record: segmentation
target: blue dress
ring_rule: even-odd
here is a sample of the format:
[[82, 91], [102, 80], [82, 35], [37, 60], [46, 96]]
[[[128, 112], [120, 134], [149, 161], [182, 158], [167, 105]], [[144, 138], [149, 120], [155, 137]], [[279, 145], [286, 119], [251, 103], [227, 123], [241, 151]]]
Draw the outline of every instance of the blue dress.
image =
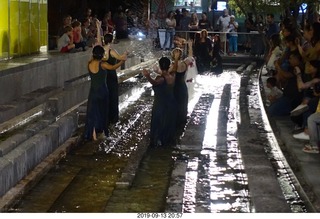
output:
[[[108, 115], [109, 123], [115, 124], [114, 123], [118, 122], [119, 118], [119, 98], [118, 83], [118, 79], [116, 70], [106, 70], [108, 71], [107, 78], [107, 84], [109, 91], [109, 113]], [[112, 65], [115, 65], [117, 63], [117, 59], [111, 56], [111, 53], [109, 49], [109, 57], [107, 61], [106, 59], [106, 62]]]
[[106, 82], [107, 70], [102, 69], [100, 62], [99, 67], [99, 71], [95, 74], [89, 71], [89, 73], [91, 80], [91, 85], [88, 98], [87, 107], [86, 119], [85, 130], [84, 136], [86, 140], [92, 140], [93, 131], [95, 128], [96, 134], [104, 132], [107, 137], [108, 135], [108, 119], [107, 114], [108, 116], [109, 95], [108, 88]]
[[188, 105], [188, 89], [185, 80], [185, 75], [186, 71], [182, 72], [177, 72], [176, 75], [174, 88], [174, 92], [175, 98], [177, 102], [177, 121], [176, 119], [177, 125], [176, 124], [177, 129], [177, 132], [178, 136], [182, 132], [187, 121]]
[[152, 113], [150, 133], [150, 146], [152, 147], [167, 146], [171, 146], [175, 144], [176, 124], [176, 101], [174, 95], [174, 85], [168, 85], [164, 79], [164, 83], [159, 85], [155, 85], [152, 87], [154, 91], [154, 100], [153, 104]]

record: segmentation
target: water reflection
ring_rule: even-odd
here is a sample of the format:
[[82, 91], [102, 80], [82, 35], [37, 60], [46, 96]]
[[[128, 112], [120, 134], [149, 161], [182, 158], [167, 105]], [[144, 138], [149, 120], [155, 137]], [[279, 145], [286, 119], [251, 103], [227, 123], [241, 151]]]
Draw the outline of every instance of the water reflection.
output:
[[[240, 75], [232, 71], [229, 71], [217, 76], [208, 74], [196, 77], [195, 96], [200, 96], [204, 93], [208, 93], [214, 95], [214, 99], [212, 103], [209, 107], [209, 111], [206, 117], [204, 136], [202, 143], [202, 148], [200, 155], [188, 160], [184, 191], [183, 212], [250, 212], [250, 207], [247, 180], [242, 163], [240, 154], [236, 138], [237, 123], [240, 119], [236, 117], [239, 114], [237, 106], [240, 82]], [[200, 126], [203, 122], [202, 117], [207, 109], [205, 101], [202, 108], [201, 105], [194, 111], [195, 115], [191, 124]]]
[[[85, 143], [70, 154], [57, 165], [57, 169], [48, 174], [41, 185], [30, 193], [16, 209], [27, 212], [164, 212], [165, 200], [171, 199], [174, 204], [182, 202], [181, 211], [186, 212], [250, 212], [254, 208], [250, 204], [250, 200], [247, 177], [245, 173], [237, 139], [237, 124], [240, 120], [238, 104], [239, 98], [240, 76], [234, 71], [226, 71], [218, 76], [214, 75], [198, 75], [188, 107], [190, 119], [186, 132], [183, 137], [187, 143], [183, 146], [187, 149], [172, 153], [172, 149], [161, 149], [148, 152], [142, 161], [132, 186], [130, 189], [117, 189], [115, 185], [132, 154], [140, 147], [147, 144], [146, 138], [149, 127], [150, 115], [152, 104], [151, 90], [150, 85], [134, 82], [136, 86], [123, 92], [121, 100], [121, 121], [113, 127], [110, 139], [97, 143]], [[181, 185], [183, 192], [181, 196], [167, 195], [167, 189], [170, 180], [176, 185]], [[272, 150], [275, 162], [279, 168], [279, 175], [286, 177], [285, 165], [281, 161], [276, 150]], [[173, 162], [178, 162], [182, 170], [178, 176], [170, 179]], [[287, 198], [293, 203], [299, 204], [293, 193], [287, 192]], [[290, 189], [291, 184], [281, 180], [285, 188]], [[264, 128], [261, 121], [257, 121], [260, 128]], [[39, 199], [44, 196], [47, 200]], [[255, 99], [251, 103], [258, 103]], [[266, 137], [271, 133], [265, 133]]]

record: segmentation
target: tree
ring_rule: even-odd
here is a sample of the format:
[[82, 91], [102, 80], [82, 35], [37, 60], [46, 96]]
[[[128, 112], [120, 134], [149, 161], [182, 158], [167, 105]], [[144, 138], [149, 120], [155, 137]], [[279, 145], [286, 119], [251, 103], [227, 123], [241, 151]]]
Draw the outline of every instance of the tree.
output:
[[[228, 4], [231, 9], [236, 11], [239, 14], [245, 15], [247, 17], [248, 13], [252, 13], [255, 16], [261, 14], [265, 15], [269, 13], [274, 13], [272, 14], [280, 15], [284, 18], [293, 18], [293, 20], [298, 20], [299, 12], [305, 2], [308, 6], [307, 11], [310, 11], [307, 15], [308, 19], [314, 20], [314, 13], [316, 13], [315, 7], [319, 5], [319, 1], [317, 2], [314, 0], [256, 0], [228, 0]], [[302, 12], [302, 17], [306, 16]]]
[[[272, 13], [275, 15], [279, 15], [281, 19], [288, 18], [292, 21], [296, 21], [292, 24], [298, 28], [300, 24], [302, 28], [306, 17], [310, 22], [314, 22], [316, 17], [315, 15], [316, 11], [315, 9], [318, 4], [319, 6], [319, 0], [317, 2], [314, 0], [229, 0], [228, 3], [230, 9], [234, 10], [238, 15], [243, 15], [248, 18], [248, 13], [252, 13], [256, 18], [258, 15], [262, 15], [265, 17], [267, 14]], [[296, 23], [299, 19], [299, 10], [302, 9], [303, 3], [307, 3], [307, 14], [304, 13], [304, 10], [302, 10], [301, 19], [301, 24]], [[263, 38], [264, 44], [267, 46], [268, 42], [263, 33], [263, 30], [258, 30]]]

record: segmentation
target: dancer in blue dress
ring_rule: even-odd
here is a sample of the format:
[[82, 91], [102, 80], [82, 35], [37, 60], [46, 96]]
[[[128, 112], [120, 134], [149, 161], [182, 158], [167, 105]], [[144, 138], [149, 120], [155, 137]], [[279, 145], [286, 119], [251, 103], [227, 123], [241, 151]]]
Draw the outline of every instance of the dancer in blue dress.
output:
[[106, 82], [107, 70], [114, 70], [121, 66], [125, 61], [121, 61], [115, 65], [111, 65], [106, 62], [101, 61], [104, 56], [105, 51], [103, 47], [98, 45], [93, 48], [93, 56], [88, 65], [89, 74], [91, 79], [91, 85], [88, 98], [86, 119], [85, 130], [84, 136], [86, 140], [97, 140], [97, 134], [103, 134], [107, 137], [109, 133], [108, 130], [108, 121], [109, 97], [109, 93], [108, 88]]
[[144, 75], [153, 86], [152, 87], [154, 91], [154, 100], [152, 109], [152, 113], [150, 133], [150, 147], [170, 146], [175, 144], [176, 128], [176, 100], [174, 96], [175, 73], [177, 69], [179, 54], [178, 52], [173, 52], [175, 61], [170, 71], [169, 70], [171, 63], [170, 59], [166, 57], [162, 57], [159, 61], [159, 66], [161, 71], [161, 75], [157, 76], [155, 79], [151, 78], [149, 70], [144, 69], [143, 72]]
[[175, 79], [174, 91], [174, 95], [177, 103], [177, 117], [176, 122], [177, 136], [181, 135], [184, 129], [185, 125], [187, 121], [188, 105], [188, 89], [186, 84], [185, 79], [186, 72], [188, 67], [186, 61], [182, 60], [183, 52], [180, 48], [175, 48], [172, 52], [172, 57], [174, 53], [178, 53], [177, 68]]
[[[115, 124], [119, 119], [119, 99], [118, 82], [118, 78], [116, 70], [112, 69], [113, 70], [108, 70], [107, 79], [107, 84], [109, 91], [109, 111], [108, 116], [110, 125], [111, 124]], [[113, 35], [111, 34], [106, 34], [104, 37], [104, 43], [105, 55], [104, 60], [108, 63], [112, 65], [114, 65], [119, 61], [123, 61], [127, 59], [127, 52], [123, 53], [122, 55], [118, 54], [118, 53], [115, 49], [111, 48], [111, 44], [113, 39]]]

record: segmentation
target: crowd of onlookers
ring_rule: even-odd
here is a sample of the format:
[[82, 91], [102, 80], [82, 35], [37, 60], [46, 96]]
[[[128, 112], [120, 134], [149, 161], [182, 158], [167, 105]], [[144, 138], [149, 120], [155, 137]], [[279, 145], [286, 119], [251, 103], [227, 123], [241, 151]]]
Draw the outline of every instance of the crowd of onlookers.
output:
[[57, 35], [58, 36], [57, 43], [57, 47], [60, 52], [73, 52], [84, 51], [93, 46], [97, 41], [97, 32], [96, 21], [101, 19], [101, 24], [100, 31], [102, 40], [105, 34], [109, 33], [113, 34], [115, 38], [114, 43], [117, 43], [119, 39], [127, 38], [129, 34], [134, 33], [141, 29], [141, 30], [145, 29], [147, 19], [143, 19], [144, 15], [139, 15], [135, 13], [130, 9], [124, 9], [120, 6], [115, 12], [107, 11], [102, 18], [98, 18], [98, 16], [93, 14], [91, 9], [89, 7], [83, 16], [79, 18], [75, 18], [70, 15], [64, 16], [62, 25], [59, 29]]
[[320, 92], [320, 23], [317, 21], [305, 21], [302, 26], [298, 25], [296, 20], [287, 18], [282, 21], [280, 25], [280, 30], [276, 33], [267, 36], [269, 41], [269, 51], [266, 58], [266, 66], [268, 78], [266, 82], [269, 89], [267, 97], [269, 102], [267, 110], [268, 116], [273, 117], [277, 117], [290, 116], [293, 124], [295, 125], [293, 131], [293, 137], [297, 139], [310, 141], [301, 149], [307, 153], [319, 153], [320, 127], [320, 104], [319, 100]]
[[[125, 9], [120, 6], [115, 10], [106, 12], [103, 17], [99, 17], [93, 13], [89, 7], [81, 17], [73, 17], [70, 15], [63, 16], [63, 22], [57, 33], [58, 38], [57, 43], [58, 50], [62, 52], [72, 52], [83, 51], [95, 44], [97, 31], [95, 23], [97, 19], [102, 20], [101, 29], [101, 38], [107, 33], [113, 34], [115, 38], [114, 43], [117, 43], [119, 39], [127, 38], [131, 34], [135, 34], [142, 31], [148, 38], [152, 39], [154, 47], [156, 48], [169, 50], [173, 48], [173, 41], [175, 34], [188, 39], [194, 39], [197, 32], [201, 32], [202, 30], [213, 31], [220, 34], [221, 50], [225, 52], [229, 55], [236, 55], [238, 52], [238, 33], [240, 28], [235, 16], [229, 14], [229, 10], [225, 9], [219, 17], [215, 21], [210, 20], [207, 12], [197, 13], [196, 11], [183, 8], [169, 11], [165, 19], [159, 19], [155, 12], [139, 12], [130, 8]], [[260, 30], [265, 31], [267, 36], [275, 32], [278, 27], [274, 22], [274, 16], [268, 15], [265, 23], [262, 16], [258, 16], [254, 19], [250, 13], [248, 17], [245, 21], [244, 27], [242, 27], [241, 32], [248, 32]], [[248, 51], [252, 49], [252, 54], [263, 55], [265, 49], [260, 37], [253, 37], [259, 35], [242, 35], [246, 38], [243, 44]], [[159, 28], [164, 29], [165, 33], [164, 41], [160, 43]]]

